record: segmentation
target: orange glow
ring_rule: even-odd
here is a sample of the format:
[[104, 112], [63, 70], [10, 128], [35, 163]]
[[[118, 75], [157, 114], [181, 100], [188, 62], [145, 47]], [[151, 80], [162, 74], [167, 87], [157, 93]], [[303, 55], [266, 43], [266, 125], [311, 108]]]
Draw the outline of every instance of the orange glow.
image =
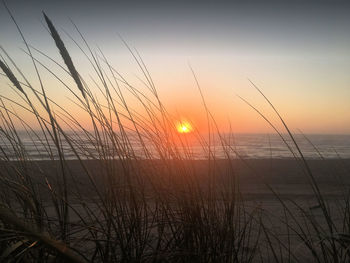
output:
[[192, 126], [189, 122], [185, 121], [182, 121], [178, 123], [177, 126], [177, 131], [180, 133], [188, 133], [192, 131], [193, 130]]

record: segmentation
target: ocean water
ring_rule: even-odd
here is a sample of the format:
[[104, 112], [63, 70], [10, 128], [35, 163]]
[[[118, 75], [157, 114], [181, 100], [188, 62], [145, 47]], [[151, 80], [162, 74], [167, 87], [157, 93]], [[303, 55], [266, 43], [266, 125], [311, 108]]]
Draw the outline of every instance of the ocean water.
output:
[[[283, 135], [286, 142], [284, 142], [280, 136], [276, 134], [238, 134], [229, 136], [232, 138], [225, 147], [220, 147], [221, 143], [217, 141], [213, 144], [217, 146], [213, 150], [218, 158], [224, 158], [229, 148], [230, 152], [230, 156], [237, 157], [262, 159], [269, 158], [293, 158], [293, 153], [298, 156], [298, 151], [294, 144], [289, 136]], [[303, 136], [305, 135], [296, 134], [294, 137], [304, 157], [311, 159], [316, 159], [325, 158], [329, 159], [344, 158], [350, 158], [350, 135], [318, 135], [312, 134]], [[203, 157], [203, 148], [197, 145], [193, 147], [197, 157]]]
[[[259, 159], [270, 158], [292, 158], [294, 153], [298, 156], [297, 150], [289, 137], [284, 135], [285, 140], [290, 147], [276, 134], [224, 134], [221, 140], [217, 137], [212, 139], [210, 148], [200, 143], [196, 140], [189, 141], [186, 147], [177, 145], [176, 150], [182, 155], [192, 159], [206, 159], [210, 155], [216, 158], [255, 158]], [[340, 158], [350, 158], [350, 135], [305, 135], [296, 134], [295, 138], [300, 149], [305, 157], [311, 159], [316, 159], [325, 158], [329, 159]], [[43, 160], [53, 158], [58, 158], [58, 153], [53, 142], [43, 143], [44, 139], [43, 135], [34, 136], [24, 133], [20, 133], [21, 142], [19, 144], [8, 138], [1, 136], [0, 146], [1, 150], [0, 155], [1, 160], [7, 159], [16, 160], [24, 157], [33, 160]], [[101, 151], [96, 145], [93, 140], [89, 140], [86, 136], [70, 134], [71, 140], [74, 145], [75, 153], [69, 144], [62, 139], [62, 143], [61, 147], [66, 159], [77, 159], [76, 154], [77, 152], [82, 159], [90, 159], [99, 158]], [[132, 148], [137, 157], [142, 158], [150, 158], [145, 155], [144, 149], [137, 139], [130, 136]], [[119, 158], [117, 151], [112, 145], [107, 143], [104, 148], [106, 156], [113, 158]], [[159, 152], [155, 144], [146, 142], [146, 147], [150, 154], [151, 158], [159, 158]]]

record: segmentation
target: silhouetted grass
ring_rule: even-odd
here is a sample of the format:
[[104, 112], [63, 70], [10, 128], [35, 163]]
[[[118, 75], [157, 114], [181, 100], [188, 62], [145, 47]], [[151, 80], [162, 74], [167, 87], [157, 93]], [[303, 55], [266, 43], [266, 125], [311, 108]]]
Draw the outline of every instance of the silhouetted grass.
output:
[[[250, 206], [242, 193], [232, 157], [232, 152], [256, 174], [257, 179], [264, 181], [256, 170], [234, 149], [230, 138], [221, 133], [206, 103], [195, 74], [195, 79], [202, 99], [209, 132], [208, 138], [204, 138], [198, 131], [194, 132], [196, 139], [208, 156], [199, 166], [194, 162], [188, 142], [175, 131], [175, 120], [162, 103], [147, 68], [138, 53], [133, 51], [127, 46], [142, 72], [149, 95], [129, 83], [108, 61], [102, 52], [94, 53], [80, 32], [85, 48], [74, 42], [88, 59], [97, 76], [93, 81], [99, 94], [95, 95], [76, 69], [59, 33], [49, 18], [44, 14], [45, 21], [67, 69], [48, 55], [33, 48], [23, 39], [40, 83], [40, 92], [31, 85], [24, 74], [5, 51], [0, 60], [0, 67], [13, 86], [19, 101], [1, 95], [0, 158], [0, 261], [5, 262], [164, 262], [303, 262], [290, 243], [297, 237], [304, 252], [315, 262], [347, 262], [349, 258], [350, 233], [349, 193], [345, 193], [341, 202], [342, 220], [341, 224], [335, 222], [334, 217], [311, 169], [291, 131], [275, 107], [261, 91], [255, 86], [280, 119], [292, 145], [264, 114], [247, 102], [255, 110], [273, 127], [304, 170], [318, 204], [312, 208], [305, 208], [293, 200], [285, 200], [267, 182], [266, 185], [281, 206], [284, 215], [278, 218], [256, 205]], [[71, 111], [46, 95], [38, 66], [47, 74], [51, 75], [72, 94], [72, 102], [88, 116], [92, 129], [88, 129]], [[51, 60], [73, 79], [78, 89], [73, 88], [34, 55], [33, 51]], [[47, 162], [34, 161], [24, 144], [22, 132], [31, 139], [38, 152], [45, 151]], [[218, 160], [213, 149], [214, 139], [218, 140], [224, 152], [225, 160]], [[34, 117], [36, 123], [30, 123], [10, 106], [15, 105]], [[126, 99], [130, 95], [143, 108], [142, 112], [135, 111]], [[277, 220], [287, 232], [285, 239], [273, 227], [273, 220]], [[302, 215], [302, 219], [294, 214], [296, 210]], [[315, 210], [320, 211], [318, 215], [313, 214]]]

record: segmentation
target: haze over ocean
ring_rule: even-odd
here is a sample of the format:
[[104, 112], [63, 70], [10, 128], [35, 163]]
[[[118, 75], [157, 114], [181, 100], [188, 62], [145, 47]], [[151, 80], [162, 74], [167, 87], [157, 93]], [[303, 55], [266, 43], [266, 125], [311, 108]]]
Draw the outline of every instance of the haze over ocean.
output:
[[[212, 142], [211, 150], [217, 159], [226, 159], [229, 152], [231, 158], [267, 159], [271, 158], [278, 159], [293, 158], [292, 153], [278, 135], [274, 134], [222, 134], [227, 139], [224, 144], [217, 137], [216, 141]], [[312, 135], [307, 135], [307, 139], [302, 135], [296, 135], [296, 139], [305, 157], [309, 159], [337, 159], [341, 158], [346, 159], [350, 158], [350, 135]], [[48, 160], [52, 157], [48, 154], [47, 147], [42, 143], [44, 136], [37, 137], [24, 133], [20, 134], [25, 151], [29, 160]], [[94, 143], [89, 141], [81, 132], [78, 137], [76, 134], [70, 134], [72, 139], [76, 144], [81, 146], [79, 151], [81, 159], [97, 159], [99, 156]], [[186, 145], [186, 151], [190, 151], [192, 155], [187, 155], [187, 158], [201, 160], [208, 158], [207, 148], [203, 147], [197, 140], [193, 140]], [[0, 146], [12, 160], [18, 160], [18, 153], [14, 151], [9, 141], [2, 140]], [[132, 145], [137, 156], [142, 159], [145, 158], [142, 147], [136, 137], [130, 136]], [[76, 155], [72, 152], [70, 147], [65, 140], [62, 140], [62, 147], [66, 159], [71, 160], [77, 159]], [[157, 151], [151, 142], [147, 147], [151, 151], [152, 158], [159, 158]], [[291, 146], [295, 153], [297, 152], [290, 139], [285, 135], [287, 141]], [[110, 156], [119, 159], [118, 153], [111, 153]], [[53, 150], [54, 158], [58, 160], [58, 155], [57, 151]], [[52, 141], [51, 146], [54, 150], [54, 144]], [[182, 147], [178, 146], [180, 152]], [[183, 151], [182, 155], [186, 157]], [[317, 148], [318, 152], [314, 149]]]

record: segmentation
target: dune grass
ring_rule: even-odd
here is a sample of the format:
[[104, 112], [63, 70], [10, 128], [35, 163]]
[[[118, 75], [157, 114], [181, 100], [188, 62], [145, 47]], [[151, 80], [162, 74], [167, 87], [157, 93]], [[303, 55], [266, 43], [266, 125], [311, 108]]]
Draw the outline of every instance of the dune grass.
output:
[[[208, 156], [204, 162], [205, 172], [200, 174], [193, 160], [193, 155], [187, 141], [176, 132], [174, 116], [170, 115], [161, 101], [149, 72], [138, 53], [129, 49], [142, 72], [149, 95], [129, 83], [109, 62], [101, 51], [95, 54], [80, 33], [84, 46], [78, 46], [90, 63], [97, 77], [94, 82], [99, 94], [94, 93], [75, 67], [60, 35], [45, 13], [44, 17], [53, 41], [63, 60], [58, 61], [30, 46], [17, 26], [27, 48], [26, 53], [30, 57], [39, 81], [40, 91], [34, 87], [4, 49], [0, 61], [3, 76], [11, 83], [19, 101], [0, 95], [0, 139], [1, 162], [0, 181], [0, 262], [235, 262], [303, 262], [307, 257], [316, 262], [348, 262], [350, 254], [350, 220], [349, 193], [345, 191], [340, 204], [342, 222], [336, 222], [328, 202], [319, 187], [316, 178], [288, 126], [268, 98], [253, 84], [280, 119], [285, 131], [279, 131], [257, 108], [246, 102], [274, 128], [304, 171], [317, 202], [314, 208], [306, 208], [292, 200], [284, 200], [273, 188], [266, 184], [279, 203], [284, 215], [277, 219], [286, 231], [286, 237], [282, 237], [271, 226], [276, 219], [258, 206], [248, 206], [240, 189], [240, 185], [233, 162], [233, 154], [245, 162], [232, 146], [231, 139], [220, 132], [202, 94], [196, 78], [208, 124], [208, 138], [195, 131], [196, 139]], [[49, 74], [71, 93], [73, 103], [89, 117], [91, 130], [87, 128], [74, 114], [47, 96], [41, 74]], [[37, 149], [45, 149], [48, 169], [43, 169], [39, 161], [34, 161], [23, 144], [23, 132], [30, 138]], [[71, 78], [75, 85], [70, 84], [39, 60], [39, 55], [49, 59]], [[219, 142], [225, 154], [227, 164], [223, 170], [213, 148], [214, 137]], [[36, 124], [30, 123], [8, 105], [14, 105], [34, 117]], [[302, 259], [293, 249], [291, 242], [296, 237], [306, 257]], [[133, 110], [126, 97], [130, 96], [142, 106], [142, 113]], [[68, 159], [73, 158], [80, 170], [80, 176], [76, 176]], [[263, 181], [256, 169], [250, 168], [257, 178]], [[93, 161], [94, 169], [88, 164]], [[295, 210], [301, 215], [296, 217]]]

